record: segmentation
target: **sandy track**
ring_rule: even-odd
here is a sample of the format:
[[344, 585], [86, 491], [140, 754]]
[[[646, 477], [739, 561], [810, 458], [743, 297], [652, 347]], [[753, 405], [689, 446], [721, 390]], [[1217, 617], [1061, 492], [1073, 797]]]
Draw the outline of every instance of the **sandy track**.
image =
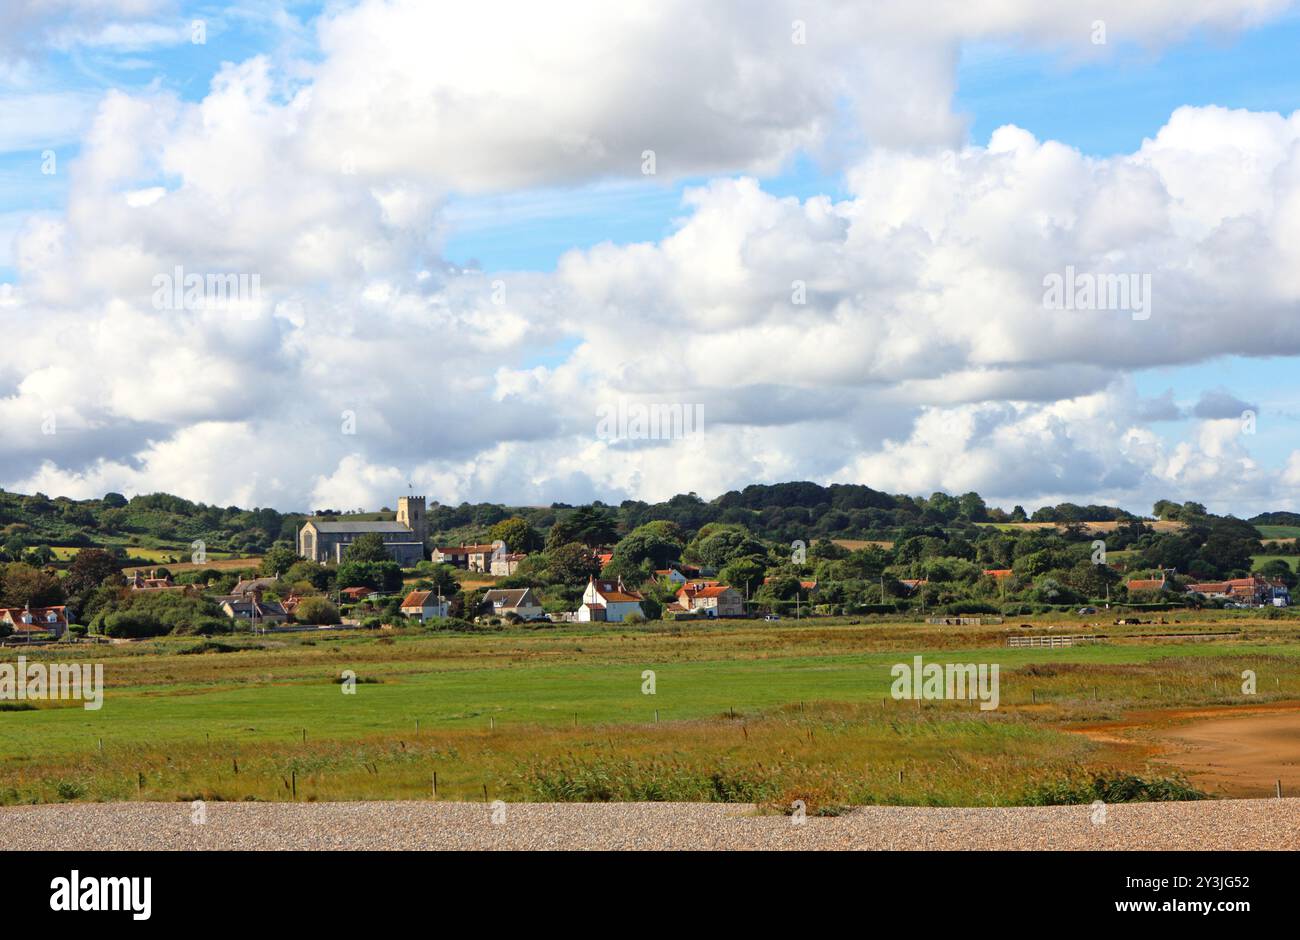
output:
[[1275, 781], [1281, 781], [1284, 792], [1295, 793], [1300, 785], [1300, 713], [1291, 711], [1282, 713], [1261, 713], [1201, 720], [1163, 732], [1162, 739], [1178, 746], [1178, 751], [1164, 756], [1191, 775], [1194, 782], [1206, 790], [1231, 796], [1256, 796], [1273, 791]]
[[494, 824], [492, 804], [412, 802], [290, 803], [211, 803], [206, 806], [206, 824], [194, 824], [190, 803], [64, 804], [0, 809], [0, 829], [6, 849], [80, 850], [473, 849], [643, 849], [690, 850], [729, 849], [942, 849], [1077, 850], [1092, 849], [1247, 850], [1300, 848], [1300, 799], [1121, 805], [1107, 807], [1105, 821], [1095, 825], [1091, 806], [957, 809], [864, 806], [838, 818], [809, 818], [799, 826], [786, 816], [760, 816], [749, 806], [709, 804], [515, 804], [498, 807]]

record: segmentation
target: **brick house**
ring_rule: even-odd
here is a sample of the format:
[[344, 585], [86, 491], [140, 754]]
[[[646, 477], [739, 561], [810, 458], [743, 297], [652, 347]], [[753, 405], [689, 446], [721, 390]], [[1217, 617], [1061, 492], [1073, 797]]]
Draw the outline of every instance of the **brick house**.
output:
[[445, 598], [441, 598], [433, 591], [412, 591], [403, 600], [399, 609], [402, 615], [410, 618], [417, 619], [422, 623], [430, 619], [445, 618], [449, 615], [449, 603]]
[[69, 612], [65, 606], [35, 607], [29, 605], [22, 608], [0, 608], [0, 623], [8, 624], [16, 635], [28, 637], [40, 634], [51, 634], [57, 639], [66, 632], [69, 622]]
[[740, 593], [730, 586], [723, 584], [714, 584], [702, 586], [687, 583], [677, 593], [678, 603], [685, 612], [701, 614], [710, 617], [736, 617], [744, 615], [744, 600]]

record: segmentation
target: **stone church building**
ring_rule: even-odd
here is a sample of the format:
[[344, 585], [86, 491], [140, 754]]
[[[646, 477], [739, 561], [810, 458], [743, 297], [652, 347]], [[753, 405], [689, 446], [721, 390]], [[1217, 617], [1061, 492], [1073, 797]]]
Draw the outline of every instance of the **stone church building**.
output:
[[362, 534], [373, 533], [379, 535], [392, 558], [404, 567], [410, 567], [423, 560], [427, 533], [427, 521], [425, 511], [425, 498], [421, 496], [399, 497], [396, 521], [389, 522], [377, 521], [329, 522], [308, 520], [298, 532], [298, 553], [301, 557], [321, 563], [340, 562], [353, 540]]

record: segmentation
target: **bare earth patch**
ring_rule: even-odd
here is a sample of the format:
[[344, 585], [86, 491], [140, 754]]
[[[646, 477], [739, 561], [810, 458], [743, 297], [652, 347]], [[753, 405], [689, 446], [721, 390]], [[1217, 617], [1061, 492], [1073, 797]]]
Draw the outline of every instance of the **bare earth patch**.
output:
[[1153, 759], [1173, 766], [1185, 774], [1192, 784], [1212, 795], [1234, 798], [1256, 798], [1274, 795], [1277, 781], [1281, 781], [1284, 796], [1300, 794], [1300, 702], [1278, 702], [1251, 706], [1211, 707], [1134, 713], [1119, 721], [1096, 725], [1078, 725], [1067, 728], [1096, 741], [1129, 750], [1144, 759]]

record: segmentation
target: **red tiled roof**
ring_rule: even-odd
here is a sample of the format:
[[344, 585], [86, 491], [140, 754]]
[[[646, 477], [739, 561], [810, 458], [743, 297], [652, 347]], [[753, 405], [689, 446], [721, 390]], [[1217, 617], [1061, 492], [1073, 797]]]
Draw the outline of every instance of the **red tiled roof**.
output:
[[[433, 595], [433, 591], [425, 590], [427, 591], [412, 591], [404, 598], [400, 606], [402, 609], [411, 608], [422, 608], [429, 605], [430, 596]], [[436, 606], [436, 597], [434, 603]]]
[[686, 594], [690, 598], [710, 597], [719, 597], [729, 591], [734, 590], [728, 585], [723, 585], [719, 584], [695, 589], [685, 586], [679, 590], [678, 595]]
[[1187, 587], [1190, 592], [1204, 594], [1251, 595], [1264, 588], [1269, 587], [1268, 582], [1253, 577], [1251, 578], [1230, 579], [1223, 581], [1191, 584]]
[[1014, 574], [1013, 569], [983, 569], [982, 574], [986, 576], [990, 576], [996, 579], [1010, 577]]
[[1140, 590], [1157, 590], [1165, 587], [1165, 581], [1162, 579], [1138, 579], [1127, 582], [1127, 587], [1129, 591]]
[[602, 579], [593, 579], [593, 583], [599, 596], [606, 602], [640, 602], [644, 597], [638, 592], [627, 589], [621, 582]]
[[[27, 608], [0, 608], [0, 621], [10, 622], [16, 632], [43, 632], [59, 625], [67, 625], [66, 606], [58, 606]], [[30, 614], [32, 623], [23, 623], [24, 613]], [[48, 621], [47, 616], [50, 611], [55, 613], [56, 617], [55, 621]]]

